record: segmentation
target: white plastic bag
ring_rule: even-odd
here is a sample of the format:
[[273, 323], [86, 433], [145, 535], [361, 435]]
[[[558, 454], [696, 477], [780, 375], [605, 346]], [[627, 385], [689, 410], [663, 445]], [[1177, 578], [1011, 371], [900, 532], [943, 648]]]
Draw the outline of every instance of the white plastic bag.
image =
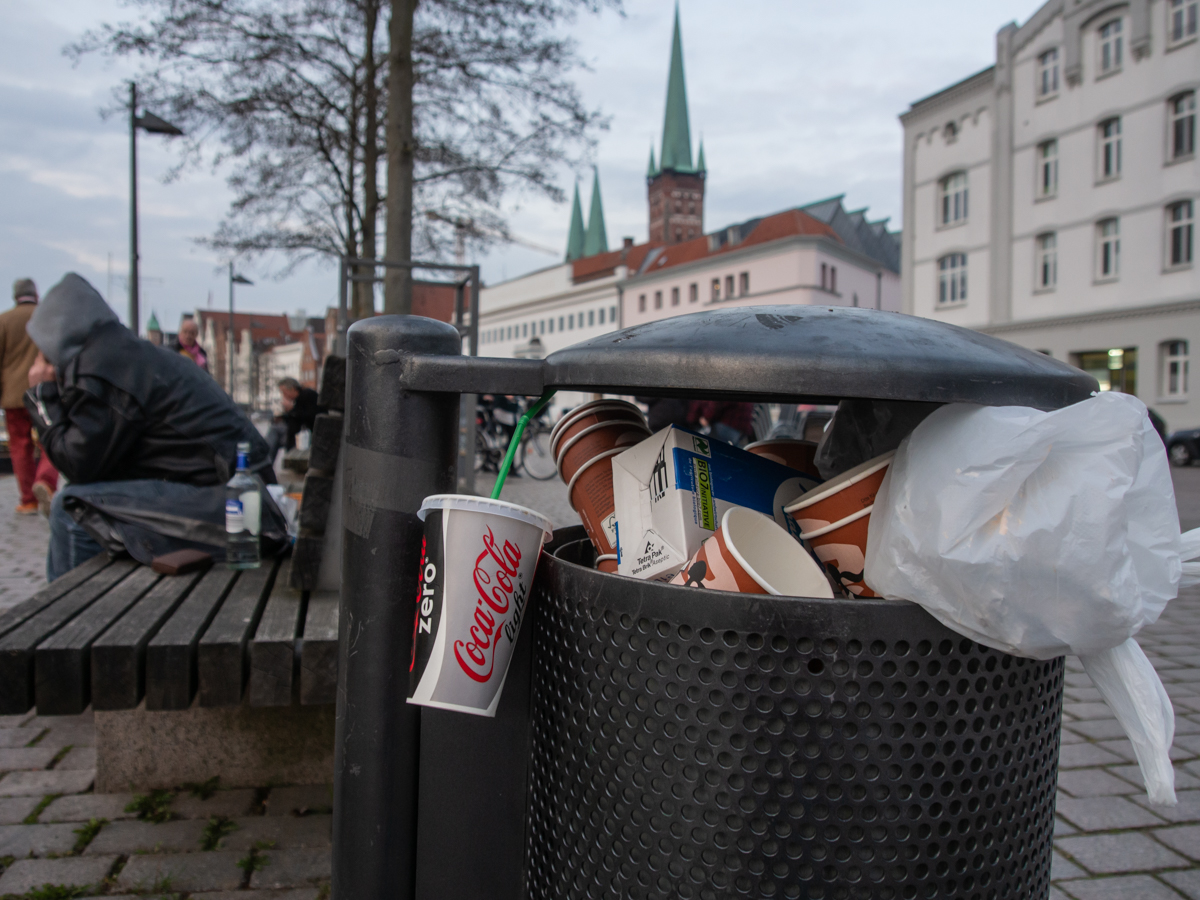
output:
[[[1060, 410], [1043, 412], [1027, 408], [949, 404], [931, 415], [901, 444], [876, 497], [869, 527], [865, 579], [880, 596], [916, 601], [947, 626], [983, 644], [1018, 655], [1042, 659], [1073, 653], [1088, 661], [1105, 684], [1099, 687], [1136, 745], [1150, 797], [1174, 797], [1167, 752], [1174, 727], [1169, 703], [1153, 669], [1131, 638], [1175, 597], [1181, 574], [1181, 541], [1167, 457], [1142, 403], [1128, 394], [1104, 393]], [[1144, 698], [1152, 693], [1162, 699], [1166, 714], [1141, 702], [1125, 705], [1125, 698]]]

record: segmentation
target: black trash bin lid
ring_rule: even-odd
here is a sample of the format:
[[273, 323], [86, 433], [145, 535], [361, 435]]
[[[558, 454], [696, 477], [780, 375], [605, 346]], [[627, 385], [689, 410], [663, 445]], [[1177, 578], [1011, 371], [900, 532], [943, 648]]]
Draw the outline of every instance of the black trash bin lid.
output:
[[718, 309], [669, 318], [609, 333], [553, 353], [543, 362], [545, 387], [585, 389], [598, 392], [768, 398], [817, 401], [851, 397], [858, 398], [1028, 406], [1045, 409], [1061, 408], [1086, 398], [1099, 388], [1094, 379], [1072, 366], [989, 335], [925, 318], [869, 309], [789, 305]]

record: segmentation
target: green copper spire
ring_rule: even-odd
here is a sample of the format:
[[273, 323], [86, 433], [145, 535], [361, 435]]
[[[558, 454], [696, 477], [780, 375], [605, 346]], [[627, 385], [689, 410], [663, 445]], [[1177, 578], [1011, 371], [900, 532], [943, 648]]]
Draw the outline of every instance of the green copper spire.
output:
[[681, 34], [678, 3], [676, 5], [661, 154], [661, 168], [684, 172], [694, 172], [690, 142], [690, 130], [684, 72]]
[[565, 260], [569, 262], [584, 256], [585, 232], [578, 183], [576, 181]]
[[599, 179], [597, 168], [594, 172], [591, 203], [586, 233], [583, 245], [583, 256], [591, 256], [608, 250]]
[[154, 312], [152, 311], [151, 315], [146, 327], [148, 331], [161, 331], [159, 323]]
[[652, 178], [659, 173], [655, 160], [653, 145], [650, 149], [649, 163], [647, 173], [647, 178]]
[[701, 173], [706, 173], [706, 165], [703, 142], [702, 137], [699, 144], [697, 167], [697, 171]]

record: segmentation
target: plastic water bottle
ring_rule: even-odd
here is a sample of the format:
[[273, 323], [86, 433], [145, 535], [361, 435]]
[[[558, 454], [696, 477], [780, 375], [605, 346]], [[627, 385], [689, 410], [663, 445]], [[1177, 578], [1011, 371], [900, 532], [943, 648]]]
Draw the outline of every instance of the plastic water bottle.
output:
[[231, 569], [251, 569], [260, 567], [261, 496], [265, 486], [259, 477], [249, 471], [248, 462], [250, 443], [238, 443], [236, 473], [226, 485], [226, 524], [227, 540], [226, 561]]

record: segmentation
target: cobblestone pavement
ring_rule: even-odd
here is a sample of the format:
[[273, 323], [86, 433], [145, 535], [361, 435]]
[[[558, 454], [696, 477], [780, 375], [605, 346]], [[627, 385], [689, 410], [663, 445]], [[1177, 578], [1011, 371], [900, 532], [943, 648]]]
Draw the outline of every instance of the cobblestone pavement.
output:
[[[199, 900], [325, 900], [330, 869], [330, 791], [324, 786], [221, 790], [204, 800], [183, 788], [162, 798], [159, 804], [173, 818], [162, 825], [140, 820], [126, 809], [134, 795], [90, 793], [96, 759], [90, 712], [78, 717], [39, 717], [33, 715], [0, 717], [0, 897], [22, 897], [44, 884], [91, 887], [91, 897], [169, 896]], [[1138, 636], [1176, 706], [1176, 734], [1173, 750], [1179, 806], [1168, 809], [1148, 805], [1131, 747], [1077, 660], [1068, 659], [1057, 809], [1051, 900], [1158, 900], [1200, 897], [1200, 591], [1189, 591], [1170, 604], [1160, 621]], [[0, 609], [40, 586], [46, 532], [44, 521], [12, 516], [16, 491], [11, 478], [0, 478]], [[508, 483], [504, 498], [543, 510], [559, 526], [576, 522], [561, 484], [522, 478]], [[1174, 471], [1182, 522], [1185, 528], [1200, 526], [1200, 468]], [[481, 478], [477, 490], [486, 495], [492, 482]]]
[[48, 534], [47, 521], [40, 516], [19, 516], [15, 512], [19, 497], [16, 481], [12, 475], [2, 475], [0, 479], [0, 611], [28, 597], [45, 584], [45, 557]]

